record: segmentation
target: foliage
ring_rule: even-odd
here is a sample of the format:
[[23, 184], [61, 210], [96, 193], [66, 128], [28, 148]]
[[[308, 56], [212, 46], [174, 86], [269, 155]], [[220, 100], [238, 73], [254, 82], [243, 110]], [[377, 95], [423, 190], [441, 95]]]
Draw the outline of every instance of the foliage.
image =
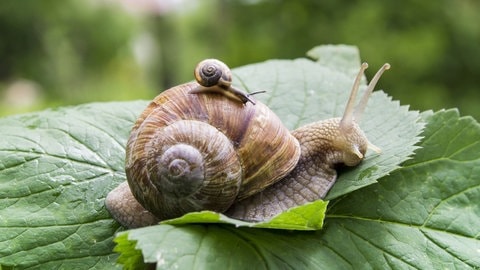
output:
[[[476, 202], [479, 190], [480, 166], [479, 145], [480, 125], [469, 117], [460, 118], [456, 109], [434, 113], [428, 112], [421, 114], [427, 125], [416, 156], [390, 175], [384, 177], [376, 184], [333, 200], [327, 212], [325, 229], [312, 233], [273, 231], [244, 228], [234, 228], [223, 225], [205, 225], [173, 226], [165, 224], [126, 232], [117, 239], [120, 243], [133, 241], [142, 252], [145, 262], [157, 263], [157, 269], [184, 268], [207, 268], [228, 267], [238, 269], [272, 269], [280, 268], [321, 269], [396, 268], [437, 269], [444, 268], [467, 269], [480, 267], [478, 252], [479, 248], [480, 208]], [[118, 249], [122, 252], [132, 252], [132, 249]]]
[[162, 221], [161, 224], [181, 225], [186, 224], [209, 223], [231, 224], [238, 228], [239, 227], [264, 228], [272, 229], [295, 230], [318, 230], [322, 228], [325, 216], [325, 212], [328, 202], [319, 200], [300, 206], [291, 208], [267, 221], [259, 222], [247, 222], [230, 218], [221, 214], [210, 211], [205, 211], [188, 213], [181, 217], [173, 219]]
[[130, 102], [127, 107], [124, 103], [89, 104], [77, 107], [63, 108], [1, 119], [0, 168], [0, 265], [38, 269], [63, 268], [68, 269], [109, 268], [114, 266], [116, 257], [113, 253], [113, 236], [120, 226], [109, 217], [104, 205], [104, 199], [106, 192], [120, 182], [125, 180], [124, 163], [124, 151], [129, 131], [136, 116], [146, 104], [145, 102]]
[[[361, 267], [384, 268], [478, 268], [480, 209], [475, 199], [479, 194], [480, 165], [479, 146], [480, 126], [470, 117], [459, 117], [456, 110], [423, 113], [421, 117], [426, 126], [415, 156], [398, 168], [399, 163], [407, 159], [412, 152], [422, 126], [417, 114], [392, 101], [380, 90], [372, 96], [361, 125], [371, 141], [383, 149], [381, 156], [370, 153], [361, 165], [342, 173], [331, 198], [326, 214], [324, 228], [313, 232], [235, 227], [239, 225], [250, 225], [229, 220], [231, 224], [187, 224], [202, 221], [202, 212], [165, 224], [124, 232], [115, 239], [120, 257], [113, 252], [113, 235], [121, 229], [109, 216], [103, 204], [106, 193], [125, 179], [124, 167], [124, 149], [130, 128], [136, 117], [148, 103], [144, 101], [89, 104], [9, 117], [0, 120], [0, 178], [0, 266], [39, 269], [50, 268], [114, 268], [116, 257], [125, 266], [135, 268], [139, 264], [156, 262], [158, 268], [211, 268], [219, 266], [234, 268], [357, 268]], [[234, 71], [237, 86], [250, 90], [269, 88], [269, 93], [258, 97], [270, 105], [291, 128], [316, 119], [341, 115], [352, 80], [353, 65], [358, 67], [358, 54], [351, 47], [319, 47], [309, 53], [319, 62], [303, 59], [265, 62], [239, 68]], [[309, 205], [295, 209], [303, 217], [316, 215], [308, 212]], [[292, 229], [283, 220], [275, 226]], [[210, 222], [217, 222], [216, 218], [209, 214]]]

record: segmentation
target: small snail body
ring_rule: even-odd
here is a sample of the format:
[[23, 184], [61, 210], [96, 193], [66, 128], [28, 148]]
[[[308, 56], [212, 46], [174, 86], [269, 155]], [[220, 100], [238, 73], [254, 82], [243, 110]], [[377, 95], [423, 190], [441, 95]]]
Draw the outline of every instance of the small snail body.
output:
[[[126, 227], [138, 227], [153, 224], [161, 220], [177, 217], [189, 212], [204, 210], [222, 212], [235, 218], [253, 221], [266, 220], [291, 207], [324, 198], [336, 179], [335, 165], [341, 163], [352, 167], [360, 163], [369, 147], [379, 150], [368, 142], [366, 137], [354, 120], [359, 118], [374, 86], [383, 71], [388, 68], [387, 64], [376, 75], [356, 109], [353, 104], [361, 77], [367, 65], [363, 64], [355, 83], [343, 117], [330, 119], [310, 124], [290, 132], [267, 106], [260, 102], [254, 102], [249, 95], [231, 86], [231, 75], [227, 66], [217, 60], [209, 59], [200, 63], [195, 70], [195, 76], [198, 81], [177, 86], [163, 92], [152, 101], [135, 123], [126, 148], [126, 169], [128, 184], [123, 184], [107, 195], [106, 206], [115, 218]], [[203, 80], [202, 72], [217, 78]]]

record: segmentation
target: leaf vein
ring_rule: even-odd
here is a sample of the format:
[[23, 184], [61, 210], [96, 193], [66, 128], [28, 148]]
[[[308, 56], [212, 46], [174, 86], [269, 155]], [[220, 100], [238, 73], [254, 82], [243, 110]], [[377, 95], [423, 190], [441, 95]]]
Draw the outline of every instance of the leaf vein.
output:
[[303, 89], [305, 93], [303, 96], [303, 100], [302, 102], [303, 106], [301, 106], [299, 114], [297, 120], [294, 125], [294, 128], [298, 128], [303, 120], [305, 116], [307, 108], [309, 107], [309, 103], [308, 90], [307, 81], [305, 77], [305, 72], [304, 67], [301, 73], [303, 77], [302, 79], [303, 85]]
[[473, 269], [478, 266], [467, 262], [466, 260], [462, 260], [462, 258], [457, 257], [457, 255], [450, 250], [448, 246], [443, 246], [439, 243], [433, 238], [429, 235], [424, 232], [425, 231], [420, 230], [421, 233], [433, 244], [442, 250], [446, 252], [454, 258], [458, 259], [460, 261], [465, 264], [469, 266]]
[[40, 157], [46, 157], [64, 160], [68, 160], [72, 162], [80, 164], [87, 165], [100, 169], [107, 170], [113, 173], [118, 172], [118, 171], [113, 169], [112, 167], [106, 166], [100, 166], [99, 164], [92, 162], [87, 161], [89, 160], [83, 160], [75, 159], [70, 157], [58, 155], [50, 153], [45, 152], [31, 151], [20, 149], [0, 149], [0, 152], [25, 153], [23, 154], [35, 154], [39, 156]]
[[102, 162], [105, 167], [109, 167], [109, 166], [105, 159], [100, 156], [92, 147], [87, 144], [86, 143], [67, 131], [59, 128], [49, 128], [49, 130], [56, 130], [63, 133], [68, 137], [75, 141], [81, 145], [85, 146], [90, 152], [91, 153], [97, 157], [97, 160]]
[[[382, 247], [378, 245], [366, 238], [352, 230], [346, 227], [343, 228], [348, 231], [353, 235], [354, 235], [365, 242], [366, 243], [374, 247], [383, 252], [384, 256], [386, 255], [390, 255], [392, 257], [397, 259], [402, 262], [403, 262], [411, 267], [419, 269], [419, 268], [404, 259], [396, 254], [386, 249], [382, 249]], [[360, 251], [364, 249], [365, 248], [359, 248], [358, 250]]]
[[247, 236], [243, 235], [243, 230], [236, 229], [232, 228], [229, 226], [225, 226], [223, 227], [230, 231], [233, 235], [235, 235], [241, 240], [248, 246], [250, 246], [255, 253], [260, 259], [259, 261], [263, 264], [263, 269], [269, 269], [267, 257], [265, 255], [262, 251], [260, 247], [259, 247], [252, 241]]
[[125, 146], [119, 141], [110, 133], [98, 126], [91, 122], [85, 120], [81, 118], [77, 118], [77, 120], [81, 121], [84, 123], [88, 124], [93, 127], [97, 130], [104, 134], [113, 141], [114, 141], [121, 150], [122, 151], [126, 150], [125, 149]]

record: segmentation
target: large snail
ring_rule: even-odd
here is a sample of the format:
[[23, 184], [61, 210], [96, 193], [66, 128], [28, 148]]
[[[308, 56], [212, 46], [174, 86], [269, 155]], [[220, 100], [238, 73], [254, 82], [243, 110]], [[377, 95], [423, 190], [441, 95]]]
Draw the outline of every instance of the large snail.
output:
[[357, 123], [366, 105], [368, 98], [380, 76], [390, 66], [386, 63], [374, 76], [358, 105], [354, 105], [361, 78], [368, 65], [364, 62], [355, 80], [343, 117], [329, 119], [309, 124], [290, 132], [267, 106], [260, 102], [254, 102], [250, 95], [231, 86], [231, 73], [227, 66], [218, 60], [208, 59], [199, 63], [195, 71], [197, 81], [177, 86], [167, 90], [156, 97], [143, 112], [133, 127], [126, 149], [126, 171], [128, 183], [124, 183], [109, 193], [106, 199], [106, 205], [112, 216], [124, 226], [131, 228], [150, 225], [162, 220], [181, 216], [188, 212], [210, 210], [223, 213], [234, 218], [251, 221], [261, 221], [266, 220], [292, 207], [324, 198], [336, 179], [335, 165], [342, 163], [348, 166], [355, 166], [361, 162], [368, 148], [377, 152], [381, 150], [370, 143]]

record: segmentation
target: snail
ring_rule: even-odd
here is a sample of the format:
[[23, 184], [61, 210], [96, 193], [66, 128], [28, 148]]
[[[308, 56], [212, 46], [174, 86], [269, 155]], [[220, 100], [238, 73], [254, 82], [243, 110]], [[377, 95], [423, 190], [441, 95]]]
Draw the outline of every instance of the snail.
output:
[[225, 64], [215, 59], [208, 59], [199, 63], [195, 70], [196, 82], [187, 83], [166, 90], [152, 101], [136, 121], [126, 147], [126, 172], [127, 180], [108, 194], [105, 203], [112, 216], [124, 226], [130, 228], [140, 227], [154, 224], [161, 220], [179, 217], [188, 212], [207, 210], [223, 213], [228, 216], [247, 221], [264, 221], [292, 207], [324, 198], [338, 177], [334, 166], [342, 163], [348, 166], [356, 166], [362, 161], [368, 148], [380, 153], [380, 149], [369, 142], [364, 133], [357, 124], [364, 110], [370, 95], [380, 77], [390, 66], [386, 63], [375, 75], [357, 106], [355, 100], [362, 76], [368, 65], [363, 63], [354, 83], [343, 117], [329, 119], [308, 124], [290, 132], [266, 105], [252, 99], [251, 95], [231, 86], [231, 72]]
[[247, 94], [231, 85], [232, 81], [232, 74], [227, 65], [222, 62], [215, 59], [207, 59], [200, 62], [196, 67], [194, 71], [195, 80], [200, 84], [189, 92], [191, 93], [214, 92], [222, 94], [232, 99], [240, 101], [243, 103], [250, 102], [254, 105], [257, 104], [249, 97], [252, 95], [265, 92], [266, 91], [260, 91], [248, 94]]

